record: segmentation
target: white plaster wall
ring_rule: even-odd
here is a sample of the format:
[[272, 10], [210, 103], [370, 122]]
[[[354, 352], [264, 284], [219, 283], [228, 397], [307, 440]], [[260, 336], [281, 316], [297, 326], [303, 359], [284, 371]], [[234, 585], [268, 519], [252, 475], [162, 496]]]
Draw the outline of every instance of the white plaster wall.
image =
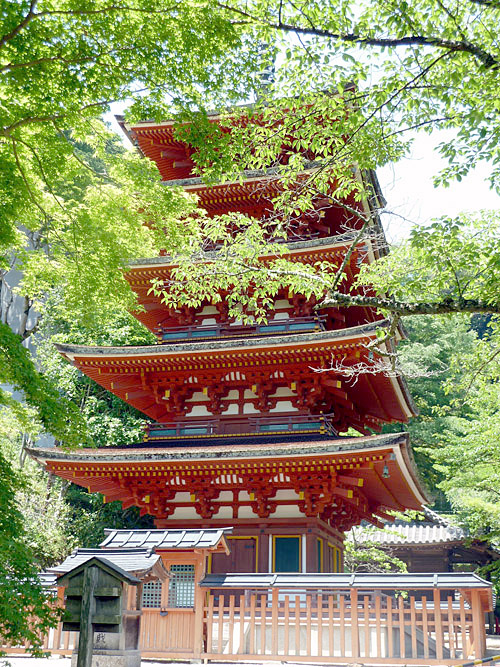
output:
[[270, 411], [271, 413], [282, 412], [293, 412], [297, 411], [297, 407], [296, 409], [292, 404], [291, 401], [278, 401], [276, 407], [271, 409]]
[[190, 417], [213, 416], [213, 413], [208, 411], [207, 407], [204, 405], [194, 405], [190, 412], [186, 413], [186, 416]]

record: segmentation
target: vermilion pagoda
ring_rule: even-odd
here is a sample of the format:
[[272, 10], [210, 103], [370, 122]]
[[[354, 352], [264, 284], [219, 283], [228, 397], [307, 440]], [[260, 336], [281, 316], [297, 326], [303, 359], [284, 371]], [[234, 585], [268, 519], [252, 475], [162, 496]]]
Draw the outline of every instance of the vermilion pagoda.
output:
[[[113, 348], [60, 345], [60, 352], [85, 374], [153, 419], [142, 444], [97, 450], [63, 451], [57, 449], [37, 450], [34, 454], [52, 473], [105, 495], [106, 501], [121, 500], [124, 507], [135, 505], [154, 517], [157, 527], [212, 527], [234, 525], [230, 556], [216, 553], [212, 560], [212, 572], [339, 571], [342, 567], [343, 532], [364, 519], [377, 524], [388, 510], [418, 509], [425, 500], [411, 457], [407, 434], [371, 435], [387, 423], [407, 421], [415, 412], [403, 379], [379, 374], [361, 374], [354, 383], [339, 372], [327, 371], [336, 360], [344, 366], [370, 360], [367, 345], [383, 323], [375, 312], [364, 308], [332, 309], [316, 314], [314, 300], [299, 294], [279, 293], [267, 324], [244, 325], [230, 319], [225, 301], [196, 308], [169, 309], [149, 291], [151, 280], [168, 278], [173, 265], [167, 256], [135, 261], [126, 276], [145, 309], [136, 317], [159, 338], [155, 346]], [[155, 161], [167, 186], [178, 185], [198, 195], [200, 204], [211, 215], [236, 211], [263, 218], [272, 210], [271, 198], [281, 185], [273, 170], [246, 172], [244, 182], [207, 186], [193, 174], [192, 148], [174, 139], [173, 123], [121, 125], [145, 156]], [[294, 262], [341, 261], [352, 242], [358, 222], [343, 209], [318, 200], [318, 210], [299, 221], [286, 255]], [[351, 255], [345, 272], [351, 284], [361, 263], [375, 260], [378, 250], [369, 232]], [[347, 203], [373, 218], [373, 231], [380, 233], [376, 181], [373, 174], [358, 174], [373, 186], [374, 194], [370, 201]], [[359, 437], [340, 437], [351, 427], [363, 435]], [[318, 167], [313, 161], [305, 168], [305, 174]]]

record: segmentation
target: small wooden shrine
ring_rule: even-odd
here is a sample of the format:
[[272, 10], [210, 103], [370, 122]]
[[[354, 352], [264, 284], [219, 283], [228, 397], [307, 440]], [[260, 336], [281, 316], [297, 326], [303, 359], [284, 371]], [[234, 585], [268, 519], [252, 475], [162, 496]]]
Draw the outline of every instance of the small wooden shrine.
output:
[[[157, 345], [141, 347], [102, 347], [59, 345], [60, 354], [84, 373], [152, 419], [142, 443], [97, 450], [32, 449], [32, 453], [50, 472], [104, 495], [107, 501], [121, 500], [124, 508], [133, 505], [154, 517], [158, 528], [209, 528], [233, 525], [229, 554], [213, 554], [211, 572], [342, 572], [343, 533], [364, 519], [379, 525], [388, 510], [419, 509], [425, 500], [411, 456], [406, 433], [375, 435], [386, 424], [406, 421], [416, 413], [403, 378], [380, 373], [360, 374], [354, 383], [338, 371], [325, 371], [338, 361], [344, 366], [370, 362], [374, 353], [367, 347], [385, 323], [371, 308], [332, 308], [317, 314], [315, 299], [285, 291], [277, 295], [266, 324], [245, 325], [230, 318], [225, 300], [196, 307], [168, 308], [150, 290], [152, 279], [168, 279], [174, 266], [170, 257], [163, 256], [134, 261], [125, 275], [144, 308], [136, 317], [158, 337]], [[243, 182], [207, 186], [193, 174], [193, 148], [175, 138], [173, 122], [145, 123], [121, 126], [146, 157], [155, 161], [167, 187], [180, 185], [198, 196], [200, 205], [211, 215], [237, 211], [265, 218], [272, 213], [272, 197], [281, 187], [274, 170], [245, 172]], [[344, 208], [319, 197], [316, 210], [298, 220], [286, 248], [286, 256], [296, 263], [332, 262], [338, 265], [352, 244], [361, 223]], [[373, 190], [369, 201], [348, 200], [349, 207], [372, 217], [372, 228], [357, 243], [346, 265], [344, 289], [353, 283], [362, 263], [375, 261], [381, 229], [377, 214], [380, 198], [374, 173], [357, 174]], [[318, 168], [313, 155], [304, 168], [304, 177]], [[345, 437], [348, 428], [356, 430], [360, 437]], [[382, 343], [390, 352], [395, 342]]]

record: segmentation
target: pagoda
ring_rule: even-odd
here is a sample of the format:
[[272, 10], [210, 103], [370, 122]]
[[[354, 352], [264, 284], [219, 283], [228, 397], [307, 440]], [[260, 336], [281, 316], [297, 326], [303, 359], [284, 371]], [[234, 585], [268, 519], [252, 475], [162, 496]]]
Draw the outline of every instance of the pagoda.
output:
[[[384, 424], [406, 421], [416, 413], [404, 379], [382, 372], [360, 373], [355, 382], [336, 368], [370, 363], [375, 353], [369, 346], [385, 323], [371, 308], [338, 308], [317, 312], [315, 299], [285, 291], [278, 294], [266, 323], [243, 324], [231, 318], [224, 300], [195, 307], [168, 307], [150, 289], [152, 280], [168, 280], [174, 267], [173, 260], [166, 255], [134, 261], [125, 274], [144, 309], [135, 316], [158, 337], [157, 345], [137, 347], [95, 347], [59, 344], [60, 354], [89, 377], [152, 419], [142, 443], [94, 450], [33, 449], [32, 454], [52, 473], [103, 495], [106, 501], [120, 500], [124, 508], [134, 505], [144, 514], [152, 515], [158, 528], [217, 528], [232, 526], [231, 554], [213, 554], [211, 572], [334, 572], [343, 570], [343, 533], [363, 520], [379, 525], [389, 510], [419, 509], [426, 500], [413, 462], [406, 433], [379, 434]], [[176, 139], [173, 122], [125, 124], [121, 126], [145, 157], [155, 160], [166, 186], [180, 186], [196, 196], [209, 215], [240, 212], [265, 220], [281, 184], [274, 170], [247, 171], [238, 182], [208, 186], [193, 173], [193, 147]], [[286, 244], [285, 257], [297, 263], [333, 262], [338, 266], [353, 243], [360, 222], [342, 207], [318, 200], [316, 211], [301, 218]], [[345, 289], [354, 281], [361, 264], [378, 258], [380, 196], [374, 173], [358, 173], [374, 194], [366, 201], [348, 200], [349, 207], [371, 217], [372, 227], [357, 244], [347, 263]], [[318, 167], [313, 160], [304, 167], [305, 176]], [[387, 351], [393, 351], [394, 342], [384, 342]], [[348, 428], [360, 435], [347, 437]]]

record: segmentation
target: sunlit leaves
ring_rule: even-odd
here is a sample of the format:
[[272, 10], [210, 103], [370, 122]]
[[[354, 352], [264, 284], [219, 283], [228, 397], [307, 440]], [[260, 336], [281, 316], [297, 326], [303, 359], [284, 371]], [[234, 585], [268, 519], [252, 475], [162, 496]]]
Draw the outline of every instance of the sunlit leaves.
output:
[[425, 227], [417, 227], [412, 230], [409, 239], [373, 265], [363, 267], [360, 282], [375, 284], [381, 293], [390, 292], [398, 301], [415, 302], [440, 302], [448, 299], [457, 301], [477, 298], [487, 304], [498, 305], [500, 301], [500, 218], [496, 212], [485, 211], [475, 215], [462, 215], [455, 219], [440, 219]]
[[[59, 613], [54, 607], [40, 583], [37, 569], [33, 561], [33, 553], [29, 546], [22, 515], [17, 506], [16, 494], [22, 491], [26, 483], [12, 467], [4, 456], [0, 453], [0, 474], [2, 482], [0, 486], [0, 635], [4, 643], [14, 645], [28, 641], [34, 653], [41, 653], [41, 637], [52, 627], [56, 625]], [[37, 617], [37, 625], [32, 624], [32, 617]]]

